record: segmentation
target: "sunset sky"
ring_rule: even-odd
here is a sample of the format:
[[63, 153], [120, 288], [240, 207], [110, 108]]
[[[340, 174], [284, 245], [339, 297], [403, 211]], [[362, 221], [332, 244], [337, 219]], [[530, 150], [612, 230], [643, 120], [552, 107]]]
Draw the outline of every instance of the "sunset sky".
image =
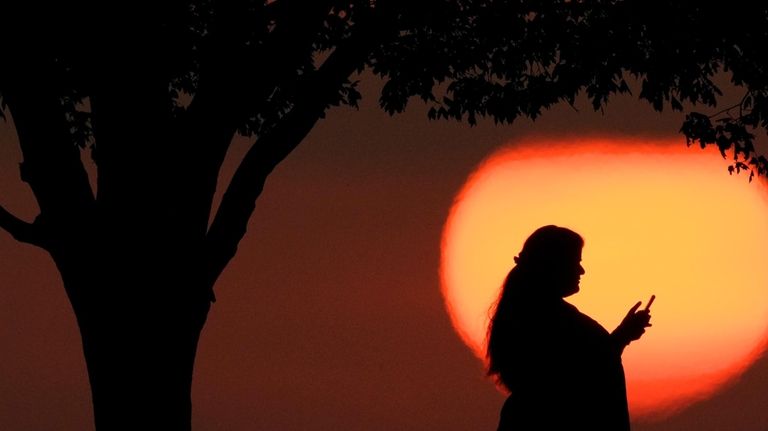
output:
[[[653, 111], [650, 106], [627, 97], [611, 101], [605, 114], [594, 113], [586, 103], [555, 108], [536, 121], [522, 119], [511, 126], [497, 126], [486, 120], [474, 128], [453, 122], [428, 122], [422, 103], [414, 101], [406, 113], [392, 118], [377, 108], [378, 78], [362, 75], [363, 99], [360, 110], [335, 108], [271, 176], [238, 253], [216, 285], [217, 298], [201, 338], [193, 389], [193, 430], [200, 431], [302, 430], [309, 429], [350, 431], [495, 430], [504, 396], [484, 374], [483, 365], [453, 330], [440, 289], [440, 245], [443, 227], [457, 192], [477, 165], [498, 148], [540, 136], [556, 141], [587, 136], [673, 137], [684, 147], [684, 137], [677, 133], [684, 114]], [[93, 430], [89, 387], [75, 319], [50, 257], [38, 248], [19, 244], [2, 230], [0, 244], [0, 430]], [[722, 392], [658, 423], [634, 423], [634, 431], [723, 430], [763, 430], [768, 428], [768, 359], [761, 359]], [[36, 215], [31, 194], [18, 177], [19, 152], [10, 125], [0, 123], [0, 204], [29, 221]], [[246, 147], [242, 139], [234, 144], [222, 180]], [[660, 296], [653, 308], [664, 306]], [[616, 309], [617, 319], [627, 311]]]

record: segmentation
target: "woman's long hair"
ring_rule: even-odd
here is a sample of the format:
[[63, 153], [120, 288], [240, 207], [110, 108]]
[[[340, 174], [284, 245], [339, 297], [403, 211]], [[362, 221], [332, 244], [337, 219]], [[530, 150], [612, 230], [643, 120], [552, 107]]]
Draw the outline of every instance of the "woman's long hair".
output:
[[541, 290], [547, 288], [539, 281], [558, 268], [566, 258], [583, 247], [584, 241], [580, 235], [569, 229], [549, 224], [534, 231], [525, 242], [521, 251], [514, 260], [516, 264], [509, 272], [504, 282], [498, 299], [493, 309], [487, 335], [487, 347], [488, 375], [494, 377], [496, 381], [511, 391], [512, 373], [516, 371], [512, 365], [514, 342], [512, 338], [512, 317], [515, 312], [515, 303], [522, 303], [522, 307], [526, 306], [525, 302], [537, 297], [544, 297], [552, 293]]

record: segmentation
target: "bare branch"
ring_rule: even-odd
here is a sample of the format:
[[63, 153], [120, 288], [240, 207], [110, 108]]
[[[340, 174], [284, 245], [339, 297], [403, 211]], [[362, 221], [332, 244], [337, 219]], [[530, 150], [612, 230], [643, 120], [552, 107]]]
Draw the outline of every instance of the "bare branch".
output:
[[739, 102], [730, 106], [726, 107], [719, 111], [708, 115], [708, 118], [715, 119], [724, 114], [731, 116], [730, 111], [739, 108], [739, 117], [743, 117], [743, 111], [744, 105], [752, 93], [748, 90]]

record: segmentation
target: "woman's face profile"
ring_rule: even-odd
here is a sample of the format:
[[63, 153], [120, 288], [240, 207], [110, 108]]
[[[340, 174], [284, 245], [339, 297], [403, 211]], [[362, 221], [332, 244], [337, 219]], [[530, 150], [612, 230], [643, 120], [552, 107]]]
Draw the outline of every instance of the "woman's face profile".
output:
[[554, 289], [559, 296], [566, 297], [574, 294], [578, 292], [580, 288], [579, 284], [581, 275], [585, 274], [585, 270], [581, 264], [582, 252], [580, 248], [564, 254], [554, 262], [553, 268], [548, 277], [550, 286]]

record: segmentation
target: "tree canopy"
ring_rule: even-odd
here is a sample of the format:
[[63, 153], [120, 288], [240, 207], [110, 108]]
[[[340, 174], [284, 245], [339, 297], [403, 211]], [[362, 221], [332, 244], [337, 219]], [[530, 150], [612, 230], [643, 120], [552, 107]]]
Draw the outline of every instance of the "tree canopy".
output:
[[[612, 94], [629, 92], [628, 76], [642, 83], [638, 96], [658, 109], [682, 109], [685, 102], [715, 107], [720, 91], [711, 79], [719, 72], [730, 72], [732, 83], [746, 89], [737, 113], [712, 127], [702, 115], [691, 115], [683, 130], [690, 138], [726, 149], [734, 145], [739, 154], [753, 155], [743, 127], [765, 127], [766, 70], [761, 53], [767, 37], [768, 8], [760, 5], [716, 6], [693, 1], [572, 1], [426, 0], [415, 3], [401, 0], [321, 1], [272, 0], [223, 2], [207, 0], [153, 4], [140, 2], [122, 10], [85, 1], [55, 6], [44, 14], [29, 5], [6, 6], [5, 16], [14, 17], [4, 31], [7, 40], [25, 40], [25, 44], [11, 44], [3, 74], [9, 86], [15, 71], [41, 71], [65, 108], [75, 142], [82, 146], [94, 141], [91, 97], [105, 84], [132, 100], [142, 98], [128, 90], [140, 83], [154, 86], [153, 96], [166, 102], [154, 114], [177, 120], [196, 116], [209, 97], [229, 112], [231, 127], [248, 136], [264, 137], [292, 112], [308, 110], [309, 93], [322, 100], [315, 111], [339, 104], [355, 105], [360, 98], [349, 72], [367, 67], [387, 80], [380, 99], [382, 108], [391, 113], [402, 111], [413, 96], [430, 103], [430, 117], [474, 121], [484, 115], [504, 123], [522, 116], [534, 118], [557, 102], [573, 103], [578, 92], [586, 92], [595, 110], [604, 108]], [[87, 40], [107, 41], [103, 48]], [[134, 114], [150, 114], [144, 108]]]

